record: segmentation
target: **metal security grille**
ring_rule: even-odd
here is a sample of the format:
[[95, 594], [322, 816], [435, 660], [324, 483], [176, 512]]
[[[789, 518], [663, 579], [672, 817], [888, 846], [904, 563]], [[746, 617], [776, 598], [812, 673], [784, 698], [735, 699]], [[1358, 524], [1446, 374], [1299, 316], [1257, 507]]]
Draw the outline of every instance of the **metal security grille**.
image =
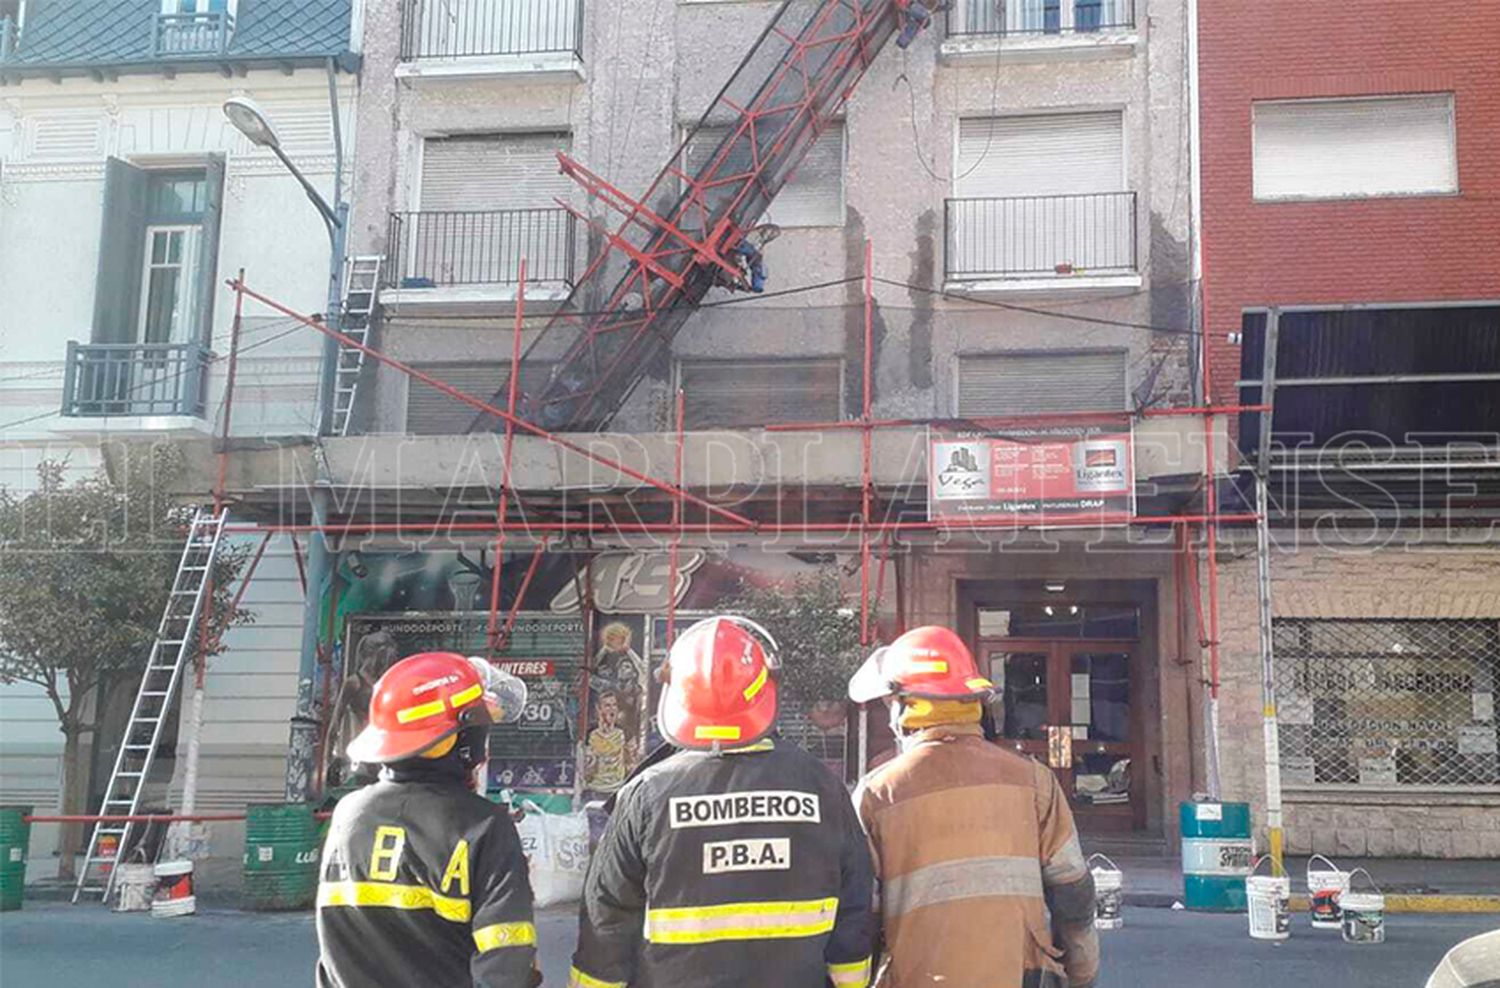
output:
[[1273, 624], [1283, 785], [1289, 788], [1338, 785], [1375, 789], [1419, 787], [1500, 787], [1495, 696], [1500, 674], [1500, 620], [1277, 619]]

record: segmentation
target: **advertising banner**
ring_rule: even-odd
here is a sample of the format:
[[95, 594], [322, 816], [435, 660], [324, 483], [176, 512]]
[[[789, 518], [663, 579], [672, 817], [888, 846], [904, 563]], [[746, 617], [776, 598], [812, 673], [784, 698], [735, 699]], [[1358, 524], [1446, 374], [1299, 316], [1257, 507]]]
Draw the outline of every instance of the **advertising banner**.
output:
[[1094, 519], [1103, 524], [1125, 524], [1135, 512], [1135, 487], [1132, 434], [1115, 423], [1105, 426], [1076, 425], [1031, 427], [997, 430], [931, 431], [929, 435], [928, 478], [928, 519], [956, 524], [1032, 521], [1038, 524]]

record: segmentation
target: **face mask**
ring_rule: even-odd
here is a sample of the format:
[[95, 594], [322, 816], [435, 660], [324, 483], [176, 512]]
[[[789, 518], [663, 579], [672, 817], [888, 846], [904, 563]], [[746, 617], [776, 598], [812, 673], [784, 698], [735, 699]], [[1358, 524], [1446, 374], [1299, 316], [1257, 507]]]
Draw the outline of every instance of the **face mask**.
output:
[[488, 756], [487, 750], [488, 728], [467, 728], [460, 734], [456, 753], [461, 762], [468, 769], [467, 788], [480, 795], [485, 795], [487, 791], [487, 775], [486, 771]]

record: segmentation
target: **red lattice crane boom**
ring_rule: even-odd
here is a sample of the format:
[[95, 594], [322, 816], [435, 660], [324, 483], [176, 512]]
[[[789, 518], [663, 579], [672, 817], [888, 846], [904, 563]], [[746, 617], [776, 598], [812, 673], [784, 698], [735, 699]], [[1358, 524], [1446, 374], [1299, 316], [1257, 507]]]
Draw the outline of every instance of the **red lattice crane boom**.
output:
[[[642, 197], [630, 197], [567, 155], [559, 154], [561, 169], [622, 219], [612, 226], [565, 205], [601, 239], [603, 245], [522, 359], [519, 382], [524, 395], [517, 413], [547, 430], [591, 431], [603, 428], [713, 286], [740, 273], [729, 252], [758, 221], [822, 132], [838, 116], [861, 77], [898, 28], [897, 0], [785, 0], [730, 79]], [[689, 150], [706, 127], [728, 129], [711, 154], [689, 162]], [[494, 419], [480, 415], [473, 429], [493, 429]]]

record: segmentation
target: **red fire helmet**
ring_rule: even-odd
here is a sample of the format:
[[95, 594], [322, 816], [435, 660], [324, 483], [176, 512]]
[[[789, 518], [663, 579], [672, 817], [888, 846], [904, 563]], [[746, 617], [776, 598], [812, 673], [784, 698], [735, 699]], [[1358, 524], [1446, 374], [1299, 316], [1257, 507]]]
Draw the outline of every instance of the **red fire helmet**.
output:
[[924, 626], [907, 631], [888, 646], [876, 650], [852, 677], [849, 686], [849, 698], [855, 702], [863, 703], [890, 695], [910, 696], [927, 699], [983, 699], [993, 691], [993, 684], [980, 674], [970, 650], [954, 631], [938, 626]]
[[730, 614], [700, 620], [685, 631], [671, 648], [664, 671], [665, 679], [658, 710], [659, 729], [667, 741], [680, 748], [741, 747], [756, 743], [769, 733], [776, 719], [780, 661], [775, 640], [763, 627], [745, 618]]
[[461, 654], [444, 652], [427, 652], [407, 657], [394, 664], [376, 683], [370, 706], [368, 726], [347, 746], [348, 758], [359, 763], [388, 763], [413, 757], [463, 728], [493, 724], [496, 719], [486, 701], [488, 696], [481, 667]]

